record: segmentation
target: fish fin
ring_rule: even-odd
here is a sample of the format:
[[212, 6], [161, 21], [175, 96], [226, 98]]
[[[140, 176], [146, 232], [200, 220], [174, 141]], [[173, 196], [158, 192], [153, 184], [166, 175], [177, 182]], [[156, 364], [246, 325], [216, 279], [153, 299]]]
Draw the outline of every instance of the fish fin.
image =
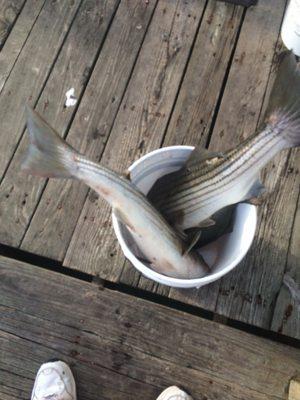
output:
[[29, 146], [26, 154], [21, 166], [22, 170], [30, 174], [45, 177], [58, 177], [71, 178], [75, 176], [77, 168], [77, 162], [76, 158], [79, 153], [66, 143], [50, 125], [34, 110], [28, 106], [26, 107], [27, 121], [27, 130], [29, 137]]
[[[212, 215], [211, 219], [215, 220], [215, 224], [210, 226], [201, 228], [201, 236], [198, 243], [197, 242], [197, 247], [201, 247], [218, 239], [219, 237], [232, 232], [233, 231], [234, 221], [233, 214], [236, 207], [236, 204], [228, 206], [221, 209]], [[200, 229], [196, 227], [191, 227], [186, 230], [187, 235], [191, 235]]]
[[278, 60], [276, 77], [270, 94], [269, 101], [265, 114], [264, 121], [265, 124], [273, 129], [279, 130], [286, 148], [296, 147], [300, 145], [300, 62], [298, 62], [294, 54], [290, 51], [287, 51], [282, 53]]
[[185, 168], [188, 169], [200, 163], [205, 161], [208, 164], [214, 164], [220, 160], [225, 158], [224, 154], [220, 152], [212, 152], [208, 150], [205, 148], [195, 148], [192, 152], [186, 163]]
[[187, 243], [187, 247], [184, 249], [183, 256], [189, 253], [194, 247], [199, 240], [201, 236], [201, 230], [197, 230], [196, 233], [191, 234], [189, 238], [190, 239], [188, 245]]

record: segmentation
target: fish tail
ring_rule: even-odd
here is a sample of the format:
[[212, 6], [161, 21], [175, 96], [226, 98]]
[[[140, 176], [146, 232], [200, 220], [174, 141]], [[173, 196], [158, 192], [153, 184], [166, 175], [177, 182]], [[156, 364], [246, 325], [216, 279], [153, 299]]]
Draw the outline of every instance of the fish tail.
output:
[[265, 116], [265, 122], [282, 137], [283, 148], [287, 148], [296, 147], [300, 145], [300, 63], [297, 63], [296, 58], [292, 52], [287, 51], [282, 54], [279, 61], [276, 77], [274, 82]]
[[50, 125], [34, 110], [28, 106], [26, 107], [27, 121], [27, 129], [29, 137], [29, 146], [21, 167], [23, 171], [33, 175], [44, 177], [65, 178], [72, 178], [76, 177], [77, 165], [77, 157], [79, 153], [66, 143]]

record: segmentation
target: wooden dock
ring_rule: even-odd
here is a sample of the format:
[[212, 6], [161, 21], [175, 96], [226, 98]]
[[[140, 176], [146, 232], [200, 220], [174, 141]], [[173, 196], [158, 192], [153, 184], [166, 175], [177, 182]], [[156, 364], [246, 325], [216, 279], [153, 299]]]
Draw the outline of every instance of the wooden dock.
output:
[[17, 261], [0, 257], [0, 267], [1, 313], [0, 341], [1, 345], [0, 362], [1, 373], [0, 390], [1, 400], [28, 398], [34, 377], [41, 361], [56, 357], [62, 358], [70, 364], [77, 378], [79, 399], [132, 399], [142, 396], [146, 400], [154, 399], [165, 387], [175, 383], [188, 389], [196, 399], [240, 399], [255, 400], [286, 399], [290, 381], [300, 369], [300, 350], [241, 332], [232, 328], [157, 304], [77, 279]]
[[[198, 399], [286, 399], [290, 380], [300, 374], [300, 309], [283, 283], [285, 273], [300, 283], [300, 154], [298, 149], [283, 152], [264, 170], [263, 180], [270, 194], [259, 210], [259, 222], [253, 247], [238, 267], [224, 278], [202, 289], [180, 290], [161, 286], [143, 277], [125, 260], [112, 229], [110, 208], [87, 187], [77, 182], [42, 179], [26, 176], [20, 172], [20, 163], [27, 144], [25, 132], [25, 103], [33, 105], [72, 146], [89, 157], [121, 173], [137, 158], [158, 147], [179, 144], [199, 145], [214, 150], [227, 150], [254, 132], [260, 123], [274, 77], [274, 66], [283, 47], [280, 37], [280, 28], [286, 5], [286, 0], [259, 0], [256, 6], [248, 8], [213, 0], [0, 0], [0, 308], [0, 400], [28, 399], [37, 366], [47, 358], [58, 355], [72, 364], [78, 380], [80, 399], [132, 399], [142, 395], [151, 400], [168, 384], [181, 384]], [[77, 101], [73, 107], [65, 107], [66, 93], [72, 87]], [[278, 342], [233, 329], [225, 323], [274, 339]]]

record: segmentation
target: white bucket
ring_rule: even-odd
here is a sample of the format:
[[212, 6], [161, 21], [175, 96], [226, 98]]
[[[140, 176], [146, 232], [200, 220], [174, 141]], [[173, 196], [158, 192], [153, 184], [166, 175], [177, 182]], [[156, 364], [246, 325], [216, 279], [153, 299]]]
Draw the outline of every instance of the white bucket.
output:
[[292, 51], [295, 55], [300, 56], [300, 0], [290, 0], [289, 4], [286, 11], [283, 22], [281, 32], [281, 36], [284, 43], [288, 49]]
[[[257, 214], [255, 206], [247, 204], [239, 204], [236, 209], [234, 217], [233, 232], [224, 235], [213, 242], [199, 249], [199, 251], [211, 268], [211, 273], [205, 277], [193, 279], [181, 279], [165, 276], [154, 271], [138, 259], [134, 253], [136, 247], [127, 229], [119, 222], [113, 213], [112, 217], [114, 230], [123, 252], [125, 256], [134, 266], [139, 271], [148, 278], [162, 284], [174, 287], [185, 288], [200, 287], [215, 281], [223, 276], [236, 267], [248, 251], [252, 243], [254, 237], [257, 221]], [[156, 180], [162, 176], [178, 169], [185, 163], [194, 147], [188, 146], [172, 146], [156, 150], [144, 156], [132, 164], [129, 170], [131, 174], [131, 181], [146, 195]]]

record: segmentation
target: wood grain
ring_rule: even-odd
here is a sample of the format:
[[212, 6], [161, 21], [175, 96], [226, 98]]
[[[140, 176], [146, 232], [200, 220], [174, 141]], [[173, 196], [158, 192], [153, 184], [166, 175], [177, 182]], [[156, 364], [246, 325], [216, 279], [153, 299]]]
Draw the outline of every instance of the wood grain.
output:
[[163, 146], [178, 145], [195, 145], [205, 147], [213, 117], [224, 79], [226, 79], [226, 70], [233, 51], [238, 31], [242, 21], [243, 12], [243, 8], [215, 1], [210, 1], [205, 11], [203, 18], [188, 65], [185, 75], [167, 131], [163, 141]]
[[53, 1], [46, 2], [28, 38], [0, 95], [0, 118], [1, 122], [0, 141], [0, 150], [1, 154], [0, 163], [0, 179], [2, 178], [24, 129], [25, 124], [24, 111], [24, 106], [27, 102], [31, 104], [35, 104], [58, 53], [80, 2], [79, 0], [70, 1]]
[[[96, 161], [101, 157], [111, 130], [112, 125], [121, 102], [141, 45], [155, 6], [155, 1], [148, 4], [138, 1], [122, 2], [117, 11], [87, 87], [69, 132], [67, 139], [72, 146]], [[53, 258], [61, 260], [64, 256], [84, 203], [88, 188], [75, 182], [55, 181], [50, 181], [43, 195], [21, 246], [24, 249]], [[91, 199], [95, 199], [92, 194]], [[87, 221], [92, 224], [92, 220]]]
[[[0, 93], [3, 88], [15, 63], [21, 52], [23, 47], [44, 4], [45, 0], [28, 0], [26, 2], [13, 26], [13, 29], [8, 37], [3, 40], [0, 46], [2, 48], [0, 54]], [[5, 9], [5, 7], [0, 7], [0, 9]], [[7, 2], [6, 0], [2, 2]]]
[[[164, 0], [158, 3], [148, 30], [133, 73], [122, 102], [101, 161], [105, 165], [119, 172], [125, 171], [132, 161], [152, 149], [159, 147], [177, 92], [178, 86], [182, 77], [192, 44], [203, 10], [204, 2], [195, 1], [187, 2]], [[97, 199], [92, 192], [88, 197], [84, 206], [73, 236], [64, 264], [106, 278], [113, 280], [119, 278], [120, 268], [124, 259], [118, 246], [110, 224], [111, 210], [102, 200]], [[81, 264], [77, 263], [80, 256]]]
[[0, 3], [0, 51], [3, 46], [7, 37], [12, 29], [15, 22], [26, 0], [1, 0]]
[[[282, 283], [276, 301], [272, 322], [272, 329], [285, 335], [300, 338], [300, 306], [294, 301], [288, 288]], [[298, 285], [300, 281], [300, 273], [299, 269], [300, 261], [300, 251], [299, 247], [300, 239], [300, 199], [298, 199], [298, 203], [296, 213], [293, 224], [293, 228], [289, 248], [288, 247], [287, 263], [285, 273], [292, 277]], [[297, 168], [300, 172], [299, 152], [298, 153], [298, 164]]]
[[[65, 107], [66, 93], [70, 88], [74, 88], [76, 96], [79, 102], [85, 88], [93, 64], [97, 57], [114, 12], [118, 4], [117, 0], [102, 2], [100, 8], [98, 0], [87, 0], [81, 5], [57, 60], [53, 68], [37, 104], [37, 109], [54, 127], [60, 134], [65, 135], [78, 107]], [[0, 213], [5, 223], [0, 225], [0, 241], [5, 244], [13, 246], [19, 246], [30, 221], [45, 185], [45, 180], [36, 177], [28, 176], [21, 172], [20, 166], [28, 145], [27, 135], [25, 135], [18, 146], [0, 187]]]
[[88, 399], [128, 399], [137, 398], [154, 399], [162, 389], [173, 383], [187, 388], [196, 399], [253, 400], [285, 399], [290, 379], [300, 372], [300, 350], [296, 349], [247, 334], [216, 323], [108, 289], [99, 290], [99, 286], [36, 267], [0, 257], [0, 307], [1, 311], [0, 330], [1, 351], [0, 356], [1, 380], [0, 389], [9, 400], [28, 398], [35, 374], [40, 364], [50, 357], [59, 357], [70, 363], [78, 383], [78, 397]]

